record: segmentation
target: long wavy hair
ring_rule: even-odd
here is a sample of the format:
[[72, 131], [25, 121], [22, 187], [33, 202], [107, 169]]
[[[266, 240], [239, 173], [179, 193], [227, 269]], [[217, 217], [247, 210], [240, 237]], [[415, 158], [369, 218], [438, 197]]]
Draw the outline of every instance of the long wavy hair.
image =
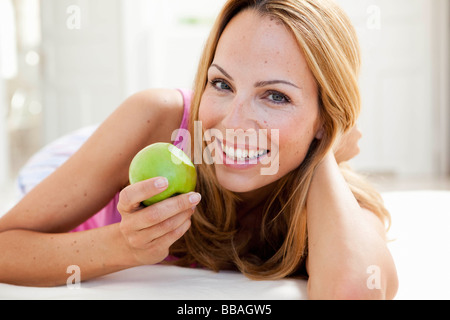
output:
[[[207, 84], [207, 73], [213, 61], [219, 40], [228, 23], [241, 11], [251, 9], [263, 16], [268, 16], [278, 19], [291, 31], [302, 50], [319, 89], [319, 108], [325, 134], [321, 140], [314, 140], [304, 161], [299, 167], [279, 180], [271, 195], [265, 202], [260, 226], [250, 238], [237, 237], [240, 225], [235, 212], [240, 200], [237, 195], [221, 187], [215, 175], [214, 165], [203, 163], [197, 166], [198, 176], [197, 191], [202, 194], [203, 199], [192, 219], [191, 229], [170, 248], [170, 254], [177, 257], [175, 264], [185, 266], [197, 264], [216, 271], [226, 269], [237, 269], [251, 279], [276, 279], [296, 275], [306, 275], [305, 263], [308, 252], [308, 243], [306, 205], [307, 196], [315, 169], [339, 137], [355, 125], [359, 115], [361, 106], [358, 78], [360, 66], [360, 51], [356, 33], [347, 15], [331, 0], [229, 0], [224, 6], [213, 27], [202, 56], [195, 81], [190, 120], [190, 133], [194, 132], [194, 121], [198, 121], [200, 101]], [[358, 175], [346, 166], [340, 165], [341, 171], [360, 205], [376, 214], [384, 222], [390, 223], [390, 217], [379, 194]], [[202, 154], [206, 146], [205, 141], [200, 149], [193, 150]]]

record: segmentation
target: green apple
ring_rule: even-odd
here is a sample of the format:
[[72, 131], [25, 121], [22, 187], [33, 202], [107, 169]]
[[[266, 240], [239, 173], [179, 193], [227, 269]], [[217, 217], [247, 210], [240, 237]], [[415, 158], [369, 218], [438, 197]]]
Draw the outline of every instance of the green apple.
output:
[[143, 202], [144, 206], [149, 206], [173, 196], [188, 193], [194, 191], [196, 186], [197, 176], [195, 167], [187, 155], [180, 149], [169, 143], [155, 143], [141, 150], [134, 158], [131, 163], [129, 170], [129, 175], [130, 183], [133, 184], [156, 177], [166, 177], [169, 182], [168, 188], [163, 192], [153, 197], [148, 199]]

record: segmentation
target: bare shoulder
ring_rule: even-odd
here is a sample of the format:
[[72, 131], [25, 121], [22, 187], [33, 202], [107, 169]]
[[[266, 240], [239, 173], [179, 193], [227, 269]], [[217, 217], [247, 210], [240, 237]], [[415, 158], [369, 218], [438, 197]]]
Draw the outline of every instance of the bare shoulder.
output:
[[182, 95], [178, 90], [174, 89], [149, 89], [137, 93], [132, 96], [132, 98], [139, 99], [146, 105], [154, 106], [158, 106], [162, 108], [167, 108], [172, 109], [181, 108], [183, 105], [183, 99]]
[[116, 154], [116, 159], [120, 159], [120, 162], [115, 163], [110, 160], [115, 170], [119, 169], [123, 173], [121, 183], [127, 183], [127, 173], [128, 167], [132, 159], [140, 150], [149, 145], [158, 142], [171, 142], [172, 133], [179, 128], [183, 117], [184, 109], [184, 103], [182, 94], [178, 90], [166, 89], [149, 89], [137, 93], [131, 96], [123, 102], [99, 128], [92, 138], [86, 145], [87, 149], [91, 143], [92, 149], [97, 148], [100, 143], [106, 146], [112, 155]]
[[148, 143], [163, 141], [169, 142], [172, 132], [179, 127], [182, 120], [184, 108], [184, 103], [182, 95], [178, 90], [170, 89], [150, 89], [136, 93], [126, 100], [118, 112], [124, 113], [122, 119], [126, 119], [139, 129], [143, 136], [149, 137]]

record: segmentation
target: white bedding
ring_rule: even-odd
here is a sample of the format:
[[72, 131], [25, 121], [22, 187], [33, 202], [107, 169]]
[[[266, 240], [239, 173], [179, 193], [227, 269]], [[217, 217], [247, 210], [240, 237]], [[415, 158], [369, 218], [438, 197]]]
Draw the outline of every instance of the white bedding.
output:
[[450, 299], [450, 191], [416, 191], [414, 192], [402, 192], [388, 193], [383, 195], [387, 206], [391, 211], [393, 219], [393, 225], [389, 234], [392, 241], [389, 246], [396, 263], [400, 284], [397, 299], [419, 299], [423, 300], [434, 299]]
[[[0, 299], [148, 299], [193, 300], [238, 299], [273, 300], [306, 299], [306, 281], [292, 279], [276, 281], [252, 281], [237, 273], [231, 272], [214, 273], [206, 270], [179, 268], [170, 266], [146, 266], [127, 270], [82, 283], [79, 289], [70, 289], [65, 286], [54, 288], [36, 288], [20, 287], [0, 284]], [[389, 235], [393, 240], [389, 245], [398, 269], [400, 286], [396, 299], [450, 299], [450, 192], [427, 191], [387, 193], [383, 195], [387, 206], [392, 215], [393, 225]]]

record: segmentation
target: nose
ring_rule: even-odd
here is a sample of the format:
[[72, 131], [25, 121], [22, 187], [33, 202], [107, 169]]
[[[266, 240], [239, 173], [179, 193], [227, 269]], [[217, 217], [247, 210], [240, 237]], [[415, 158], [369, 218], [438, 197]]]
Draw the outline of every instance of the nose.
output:
[[232, 101], [226, 107], [226, 112], [222, 122], [223, 125], [226, 129], [235, 130], [241, 129], [245, 131], [249, 129], [257, 129], [257, 120], [255, 111], [255, 107], [251, 97], [244, 97], [236, 95]]

